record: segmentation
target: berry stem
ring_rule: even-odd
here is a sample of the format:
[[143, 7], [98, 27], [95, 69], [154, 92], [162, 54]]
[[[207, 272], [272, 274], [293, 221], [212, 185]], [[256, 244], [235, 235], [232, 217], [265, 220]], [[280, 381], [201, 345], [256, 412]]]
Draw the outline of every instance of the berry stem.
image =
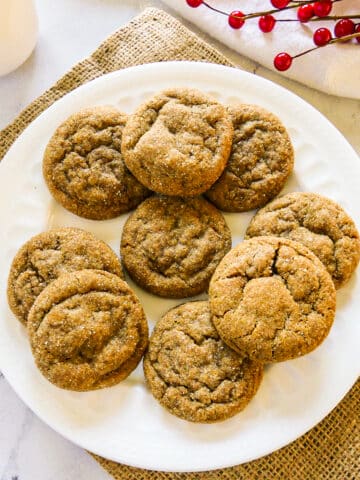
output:
[[[309, 2], [292, 2], [292, 4], [288, 6], [281, 9], [276, 9], [276, 8], [271, 10], [260, 12], [256, 12], [244, 15], [244, 20], [251, 19], [249, 18], [254, 18], [265, 15], [270, 14], [276, 13], [291, 9], [298, 8], [300, 3], [311, 3]], [[333, 0], [333, 2], [339, 1], [343, 1], [341, 0]], [[281, 20], [276, 20], [279, 21]]]
[[206, 2], [203, 1], [203, 5], [204, 5], [211, 10], [226, 16], [230, 16], [231, 15], [227, 13], [212, 6]]
[[350, 15], [332, 16], [318, 17], [312, 18], [308, 21], [318, 21], [331, 20], [350, 19], [355, 19], [360, 18], [360, 14], [353, 14], [355, 15]]
[[340, 37], [336, 38], [334, 38], [328, 43], [331, 44], [340, 42], [345, 42], [352, 39], [356, 38], [360, 38], [360, 32], [356, 32], [358, 33], [354, 33]]
[[291, 58], [294, 58], [292, 59], [300, 57], [306, 54], [318, 49], [319, 48], [323, 48], [318, 46], [317, 46], [315, 47], [314, 47], [310, 49], [304, 51], [296, 55], [295, 55]]
[[[360, 18], [360, 14], [357, 14], [353, 15], [347, 15], [335, 16], [317, 17], [313, 17], [307, 20], [307, 23], [310, 22], [322, 21], [331, 20], [352, 19], [356, 19]], [[299, 20], [297, 19], [277, 19], [277, 22], [299, 22]]]
[[[294, 0], [296, 1], [291, 1], [291, 5], [280, 9], [276, 8], [270, 10], [259, 12], [255, 12], [244, 15], [243, 20], [247, 20], [253, 18], [255, 18], [266, 15], [280, 12], [291, 9], [297, 8], [302, 5], [312, 3], [308, 0], [299, 1], [301, 0]], [[225, 16], [231, 17], [231, 14], [216, 8], [211, 5], [207, 2], [203, 1], [202, 4], [211, 10]], [[276, 21], [299, 21], [294, 19], [280, 19]], [[335, 3], [343, 0], [332, 0], [331, 3]], [[360, 18], [360, 16], [349, 16], [349, 18]], [[329, 17], [324, 17], [322, 18], [318, 18], [317, 20], [327, 19]], [[346, 16], [338, 18], [347, 18]], [[336, 17], [331, 17], [334, 19]]]
[[355, 33], [341, 37], [337, 38], [334, 38], [327, 43], [326, 45], [318, 46], [312, 48], [302, 52], [296, 55], [292, 56], [293, 59], [300, 57], [319, 48], [323, 48], [325, 46], [341, 42], [345, 42], [354, 38], [360, 38], [360, 31], [359, 33]]

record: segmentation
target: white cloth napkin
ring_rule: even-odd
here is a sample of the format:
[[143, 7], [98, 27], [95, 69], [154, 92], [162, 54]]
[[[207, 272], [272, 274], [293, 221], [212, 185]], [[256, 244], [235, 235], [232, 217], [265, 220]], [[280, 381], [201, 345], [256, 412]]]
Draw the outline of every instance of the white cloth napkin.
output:
[[[258, 18], [249, 19], [240, 30], [234, 30], [228, 24], [228, 18], [210, 10], [204, 4], [197, 8], [192, 8], [187, 5], [186, 0], [162, 0], [169, 6], [210, 35], [241, 54], [273, 70], [273, 60], [276, 54], [285, 51], [292, 56], [315, 46], [312, 40], [313, 33], [317, 28], [326, 27], [333, 31], [334, 21], [322, 21], [310, 22], [303, 24], [299, 22], [278, 22], [271, 33], [262, 33], [258, 27]], [[321, 48], [294, 60], [289, 70], [279, 73], [309, 86], [330, 94], [359, 99], [360, 95], [360, 43], [351, 43], [331, 45]], [[240, 10], [245, 14], [273, 9], [270, 0], [206, 0], [211, 5], [229, 13], [235, 10]], [[360, 12], [360, 0], [344, 0], [334, 4], [331, 15], [352, 14]], [[296, 9], [283, 11], [280, 15], [274, 14], [275, 18], [296, 18]]]

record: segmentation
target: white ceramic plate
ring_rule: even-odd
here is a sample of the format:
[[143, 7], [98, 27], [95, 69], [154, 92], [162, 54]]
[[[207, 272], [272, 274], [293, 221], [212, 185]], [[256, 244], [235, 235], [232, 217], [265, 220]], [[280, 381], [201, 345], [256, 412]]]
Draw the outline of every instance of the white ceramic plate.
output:
[[[19, 247], [33, 235], [55, 226], [78, 226], [90, 231], [107, 242], [118, 252], [122, 226], [127, 216], [107, 221], [90, 221], [79, 218], [66, 211], [51, 198], [42, 178], [41, 165], [44, 148], [56, 127], [71, 114], [84, 107], [102, 104], [112, 104], [129, 113], [138, 105], [158, 90], [173, 86], [188, 86], [198, 88], [213, 95], [225, 103], [247, 102], [259, 104], [278, 115], [289, 130], [296, 152], [295, 171], [284, 191], [305, 190], [319, 192], [341, 203], [360, 226], [359, 204], [360, 164], [356, 154], [337, 130], [316, 110], [288, 91], [259, 77], [232, 68], [200, 63], [175, 62], [141, 66], [124, 70], [102, 77], [79, 88], [54, 104], [29, 126], [12, 147], [0, 165], [0, 215], [1, 235], [0, 268], [1, 293], [0, 308], [0, 366], [7, 379], [23, 400], [42, 420], [71, 441], [103, 457], [141, 468], [175, 471], [198, 471], [229, 466], [252, 460], [269, 453], [289, 443], [310, 429], [332, 410], [354, 383], [359, 372], [360, 282], [355, 274], [349, 284], [338, 293], [338, 308], [334, 326], [326, 341], [313, 353], [298, 359], [266, 367], [265, 377], [257, 395], [246, 410], [229, 420], [219, 424], [205, 425], [192, 424], [170, 415], [155, 401], [145, 387], [141, 366], [123, 383], [108, 389], [85, 393], [64, 391], [55, 387], [44, 379], [35, 367], [30, 351], [25, 330], [9, 311], [5, 296], [6, 280], [11, 260]], [[151, 326], [169, 308], [181, 302], [157, 298], [134, 287], [145, 309]], [[235, 245], [241, 240], [251, 214], [226, 214]]]

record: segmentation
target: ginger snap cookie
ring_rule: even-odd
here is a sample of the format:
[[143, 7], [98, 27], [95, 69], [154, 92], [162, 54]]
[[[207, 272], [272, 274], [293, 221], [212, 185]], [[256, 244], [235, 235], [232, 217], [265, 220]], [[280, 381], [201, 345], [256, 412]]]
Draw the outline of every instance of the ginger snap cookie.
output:
[[225, 108], [211, 97], [197, 90], [185, 88], [173, 88], [159, 93], [143, 104], [130, 117], [123, 131], [122, 150], [124, 160], [128, 168], [143, 185], [156, 192], [173, 196], [195, 196], [207, 190], [219, 177], [224, 169], [230, 152], [233, 134], [232, 122]]
[[83, 270], [62, 275], [46, 287], [35, 300], [28, 317], [28, 329], [32, 351], [36, 364], [44, 376], [51, 382], [61, 388], [79, 391], [92, 390], [112, 386], [124, 379], [133, 371], [141, 359], [148, 342], [148, 328], [144, 312], [137, 298], [125, 281], [110, 273], [99, 270]]
[[211, 321], [208, 301], [198, 301], [184, 304], [168, 311], [155, 326], [143, 364], [146, 382], [154, 397], [171, 413], [183, 419], [194, 422], [208, 423], [225, 420], [242, 411], [255, 394], [261, 382], [263, 370], [262, 364], [241, 356], [226, 346], [219, 336]]
[[71, 116], [55, 131], [46, 148], [43, 161], [43, 174], [48, 187], [54, 198], [65, 208], [76, 215], [90, 219], [99, 220], [113, 218], [136, 207], [150, 192], [141, 184], [135, 178], [125, 166], [121, 152], [121, 143], [124, 126], [127, 120], [127, 115], [110, 106], [98, 106], [85, 109]]
[[340, 205], [329, 199], [318, 194], [305, 192], [294, 192], [275, 199], [256, 214], [250, 223], [246, 232], [247, 238], [266, 235], [285, 237], [300, 242], [309, 248], [323, 263], [332, 277], [336, 288], [340, 288], [343, 284], [347, 282], [358, 265], [360, 257], [360, 243], [359, 234], [353, 221]]
[[241, 104], [234, 106], [229, 106], [228, 111], [232, 120], [234, 131], [234, 137], [230, 156], [225, 169], [221, 176], [205, 194], [207, 198], [222, 210], [230, 212], [243, 212], [263, 206], [280, 192], [293, 169], [294, 159], [294, 151], [288, 134], [285, 128], [276, 116], [264, 109], [256, 105]]
[[212, 205], [201, 197], [188, 199], [172, 197], [153, 196], [144, 201], [130, 216], [124, 226], [121, 241], [121, 254], [123, 262], [132, 279], [142, 287], [153, 293], [164, 297], [179, 298], [195, 295], [206, 290], [213, 272], [221, 259], [231, 248], [231, 233], [221, 213]]
[[230, 347], [255, 360], [266, 362], [273, 362], [291, 359], [310, 352], [314, 349], [325, 339], [332, 325], [335, 313], [336, 301], [335, 287], [328, 272], [318, 258], [302, 244], [285, 238], [269, 237], [256, 237], [241, 243], [227, 254], [220, 263], [213, 276], [209, 287], [210, 305], [214, 324], [221, 337]]
[[64, 273], [85, 269], [98, 269], [107, 271], [123, 278], [123, 273], [119, 259], [110, 247], [90, 233], [77, 228], [60, 228], [47, 231], [34, 236], [21, 247], [14, 258], [9, 272], [7, 292], [9, 305], [12, 311], [22, 323], [26, 324], [29, 311], [36, 298], [47, 285]]

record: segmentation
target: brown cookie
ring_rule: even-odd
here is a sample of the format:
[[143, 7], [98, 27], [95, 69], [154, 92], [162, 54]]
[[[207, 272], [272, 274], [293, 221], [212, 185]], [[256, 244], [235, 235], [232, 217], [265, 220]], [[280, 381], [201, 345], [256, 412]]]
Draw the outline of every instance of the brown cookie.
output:
[[195, 295], [206, 290], [213, 272], [221, 259], [231, 247], [231, 233], [221, 213], [207, 201], [201, 198], [183, 199], [175, 197], [154, 196], [144, 201], [132, 214], [128, 219], [123, 229], [121, 244], [121, 255], [125, 266], [133, 280], [148, 291], [164, 297], [179, 298]]
[[171, 413], [191, 422], [210, 423], [227, 419], [244, 409], [256, 392], [262, 379], [263, 368], [261, 364], [245, 358], [226, 346], [220, 338], [211, 321], [208, 302], [201, 301], [183, 304], [167, 312], [156, 325], [149, 343], [149, 348], [144, 358], [144, 370], [146, 381], [154, 397]]
[[22, 323], [26, 324], [29, 311], [36, 298], [47, 285], [64, 273], [85, 269], [97, 269], [104, 270], [123, 277], [123, 273], [119, 259], [109, 246], [104, 242], [98, 239], [90, 233], [76, 228], [60, 228], [41, 233], [33, 237], [20, 248], [13, 261], [9, 272], [7, 293], [9, 306], [13, 312]]
[[228, 109], [234, 126], [234, 138], [231, 153], [226, 168], [221, 176], [205, 195], [220, 209], [229, 212], [242, 212], [261, 207], [278, 194], [283, 187], [293, 168], [294, 160], [294, 151], [288, 133], [278, 118], [267, 110], [255, 105], [240, 104], [236, 106], [229, 106]]
[[68, 210], [79, 216], [97, 220], [113, 218], [136, 207], [150, 193], [144, 186], [140, 184], [125, 166], [120, 149], [123, 129], [127, 119], [127, 115], [110, 106], [98, 106], [83, 110], [71, 116], [55, 131], [46, 148], [43, 161], [43, 174], [50, 192], [59, 203]]
[[195, 196], [207, 190], [219, 177], [225, 167], [230, 151], [233, 134], [232, 124], [226, 109], [213, 98], [198, 91], [186, 88], [174, 88], [160, 93], [141, 105], [129, 119], [123, 132], [122, 149], [124, 160], [127, 166], [138, 180], [150, 189], [163, 194], [174, 196]]
[[340, 287], [348, 280], [359, 263], [360, 255], [360, 245], [359, 234], [353, 221], [340, 206], [331, 200], [318, 194], [303, 192], [294, 192], [276, 199], [259, 211], [252, 220], [246, 232], [247, 238], [266, 235], [285, 237], [300, 242], [310, 249], [323, 263], [332, 277], [336, 288]]
[[273, 362], [291, 359], [312, 351], [325, 339], [332, 325], [335, 313], [336, 299], [335, 288], [330, 276], [321, 262], [311, 251], [301, 244], [288, 239], [272, 237], [257, 237], [241, 243], [227, 254], [221, 262], [213, 275], [209, 289], [211, 313], [214, 324], [222, 339], [231, 347], [255, 360], [266, 362]]
[[117, 276], [100, 270], [83, 270], [62, 275], [46, 287], [37, 298], [30, 311], [28, 319], [28, 329], [32, 351], [36, 363], [42, 374], [51, 382], [61, 388], [79, 391], [92, 390], [112, 386], [124, 379], [133, 371], [141, 359], [148, 342], [148, 328], [144, 312], [137, 298], [128, 285]]

